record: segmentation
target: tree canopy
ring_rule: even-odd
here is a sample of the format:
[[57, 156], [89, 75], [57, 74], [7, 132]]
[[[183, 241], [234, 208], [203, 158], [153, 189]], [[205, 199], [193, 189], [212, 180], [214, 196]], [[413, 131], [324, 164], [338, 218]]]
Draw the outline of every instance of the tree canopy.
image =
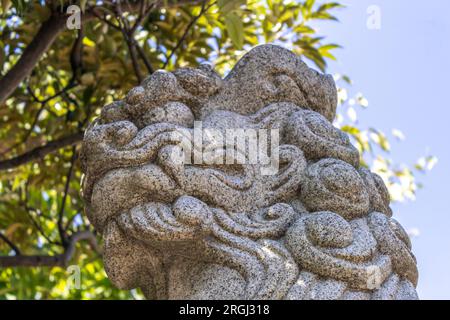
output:
[[[80, 195], [80, 181], [82, 176], [78, 159], [78, 153], [84, 130], [99, 113], [102, 106], [124, 97], [127, 91], [158, 69], [168, 70], [210, 62], [220, 74], [225, 75], [248, 48], [264, 43], [276, 43], [293, 50], [312, 66], [325, 72], [329, 59], [335, 59], [334, 52], [341, 47], [327, 39], [313, 27], [320, 20], [338, 21], [336, 17], [343, 6], [337, 2], [306, 0], [161, 0], [111, 1], [87, 0], [73, 1], [2, 0], [0, 24], [0, 287], [0, 298], [14, 299], [85, 298], [140, 298], [139, 291], [126, 292], [114, 288], [106, 277], [101, 260], [101, 249], [96, 232], [83, 214], [83, 202]], [[357, 122], [357, 112], [369, 105], [362, 94], [351, 95], [351, 81], [347, 75], [335, 75], [339, 88], [339, 113], [335, 124], [348, 133], [362, 154], [363, 163], [381, 175], [389, 187], [393, 200], [413, 199], [418, 186], [415, 176], [417, 172], [429, 170], [437, 160], [433, 157], [424, 157], [411, 166], [400, 166], [389, 158], [390, 145], [388, 135], [374, 128], [360, 128]], [[71, 28], [68, 22], [77, 13], [69, 8], [80, 8], [80, 27]], [[395, 129], [392, 136], [402, 140], [402, 133]], [[74, 279], [78, 271], [80, 276], [79, 286]]]

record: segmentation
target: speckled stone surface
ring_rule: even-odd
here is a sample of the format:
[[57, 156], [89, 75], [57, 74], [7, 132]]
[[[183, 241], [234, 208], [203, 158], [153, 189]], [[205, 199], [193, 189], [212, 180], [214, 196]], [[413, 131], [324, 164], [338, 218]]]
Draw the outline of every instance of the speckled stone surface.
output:
[[[84, 174], [83, 189], [87, 217], [103, 236], [105, 269], [112, 282], [121, 289], [141, 288], [148, 299], [417, 299], [416, 288], [418, 276], [416, 262], [408, 235], [392, 217], [387, 189], [380, 177], [359, 165], [359, 153], [351, 144], [348, 136], [331, 125], [336, 111], [336, 89], [332, 77], [321, 74], [309, 68], [292, 52], [274, 45], [263, 45], [253, 49], [241, 59], [224, 80], [208, 65], [180, 69], [174, 72], [157, 71], [128, 93], [125, 98], [104, 107], [99, 118], [91, 125], [85, 134], [81, 157]], [[228, 129], [278, 129], [280, 133], [278, 153], [282, 166], [274, 175], [263, 175], [260, 171], [262, 164], [199, 164], [176, 161], [173, 155], [181, 152], [182, 135], [174, 133], [192, 133], [198, 120], [204, 127], [222, 132]]]

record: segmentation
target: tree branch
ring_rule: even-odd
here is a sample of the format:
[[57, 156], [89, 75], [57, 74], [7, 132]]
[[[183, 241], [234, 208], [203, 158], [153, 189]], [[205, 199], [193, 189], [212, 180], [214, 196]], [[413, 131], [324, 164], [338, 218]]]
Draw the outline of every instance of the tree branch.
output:
[[15, 255], [17, 256], [8, 256], [0, 257], [0, 267], [6, 268], [7, 267], [30, 267], [51, 266], [61, 266], [62, 264], [60, 255], [50, 256], [35, 255], [31, 256]]
[[132, 40], [136, 43], [135, 44], [139, 55], [144, 62], [145, 65], [150, 75], [154, 73], [154, 69], [144, 51], [142, 47], [138, 44], [137, 44], [135, 39]]
[[83, 133], [79, 132], [62, 138], [60, 139], [49, 142], [45, 145], [35, 148], [25, 153], [14, 158], [9, 159], [0, 161], [0, 170], [5, 170], [13, 168], [24, 164], [34, 160], [43, 158], [47, 155], [59, 149], [79, 143], [83, 138]]
[[55, 94], [41, 101], [34, 93], [29, 85], [27, 86], [27, 90], [35, 102], [40, 104], [40, 107], [34, 117], [34, 119], [30, 127], [26, 132], [23, 138], [19, 141], [8, 147], [6, 150], [2, 151], [2, 155], [4, 155], [17, 147], [22, 144], [27, 142], [27, 141], [37, 124], [40, 116], [46, 107], [47, 102], [63, 94], [66, 94], [68, 91], [77, 86], [78, 85], [74, 82], [74, 78], [72, 78], [68, 85], [61, 90]]
[[41, 27], [31, 42], [26, 48], [18, 61], [9, 71], [5, 76], [0, 79], [0, 104], [4, 103], [6, 100], [26, 77], [31, 74], [31, 72], [44, 53], [45, 53], [57, 37], [60, 32], [64, 29], [66, 20], [64, 15], [53, 14], [47, 21], [43, 23]]
[[[53, 43], [57, 37], [65, 28], [67, 17], [65, 13], [53, 13], [49, 19], [41, 25], [41, 27], [33, 39], [24, 51], [22, 55], [17, 62], [0, 80], [0, 104], [3, 104], [20, 84], [32, 71], [43, 55]], [[175, 7], [185, 5], [195, 5], [199, 3], [199, 0], [181, 0], [177, 1], [171, 0], [167, 1], [159, 0], [155, 0], [155, 7], [160, 8], [164, 6], [169, 7]], [[125, 9], [129, 12], [138, 12], [141, 6], [139, 1], [128, 4]], [[93, 11], [89, 10], [82, 17], [81, 23], [94, 19], [96, 16]]]
[[24, 255], [18, 254], [14, 256], [4, 256], [0, 257], [0, 267], [6, 268], [7, 267], [41, 267], [45, 266], [50, 267], [60, 266], [63, 267], [67, 266], [75, 252], [77, 242], [84, 241], [88, 241], [93, 250], [101, 255], [101, 251], [98, 245], [95, 235], [90, 231], [81, 231], [73, 234], [70, 238], [67, 246], [64, 251], [64, 253], [53, 256], [35, 255]]
[[123, 34], [129, 50], [130, 55], [132, 62], [133, 68], [137, 78], [140, 85], [141, 81], [142, 83], [143, 77], [140, 70], [138, 60], [137, 61], [136, 49], [134, 46], [133, 42], [130, 39], [128, 34], [124, 31], [123, 30]]
[[21, 253], [17, 246], [11, 241], [2, 233], [0, 231], [0, 238], [6, 243], [10, 246], [10, 248], [14, 251], [16, 255], [20, 255]]
[[60, 211], [58, 213], [58, 220], [57, 225], [61, 240], [64, 246], [66, 245], [68, 240], [67, 237], [63, 223], [64, 214], [66, 201], [69, 190], [70, 185], [70, 181], [72, 177], [73, 170], [76, 158], [77, 158], [76, 149], [74, 145], [72, 148], [72, 154], [69, 171], [68, 172], [66, 176], [66, 180], [64, 190], [63, 198], [62, 198]]
[[151, 13], [154, 8], [156, 4], [157, 3], [151, 3], [146, 9], [145, 5], [145, 1], [143, 1], [142, 4], [139, 15], [129, 33], [130, 34], [132, 43], [134, 44], [137, 50], [139, 55], [143, 61], [150, 75], [151, 74], [155, 71], [144, 51], [134, 38], [134, 34], [137, 28], [143, 23], [147, 16]]
[[[116, 14], [118, 17], [120, 29], [123, 35], [125, 41], [128, 47], [128, 49], [132, 62], [133, 68], [139, 84], [141, 83], [143, 79], [139, 66], [136, 49], [134, 43], [131, 39], [134, 39], [134, 35], [130, 32], [130, 28], [127, 19], [123, 15], [121, 4], [121, 0], [118, 0], [116, 7]], [[140, 11], [144, 3], [145, 0], [143, 0], [140, 7]]]
[[38, 219], [37, 217], [38, 221], [36, 221], [31, 213], [31, 211], [37, 211], [36, 209], [32, 208], [29, 207], [26, 203], [23, 203], [25, 211], [28, 217], [33, 225], [41, 235], [49, 244], [58, 245], [62, 245], [62, 243], [59, 243], [51, 240], [46, 234], [42, 227], [41, 223], [39, 220], [39, 216]]
[[185, 40], [189, 32], [198, 20], [212, 5], [206, 6], [209, 1], [210, 0], [203, 0], [201, 10], [199, 14], [192, 19], [186, 28], [182, 36], [167, 58], [163, 66], [163, 69], [165, 69], [173, 56], [177, 50], [181, 47], [182, 44]]

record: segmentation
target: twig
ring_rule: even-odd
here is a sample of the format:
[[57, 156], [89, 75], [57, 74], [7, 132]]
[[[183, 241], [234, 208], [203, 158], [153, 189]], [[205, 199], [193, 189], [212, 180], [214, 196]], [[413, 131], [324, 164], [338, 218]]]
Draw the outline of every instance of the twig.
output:
[[78, 211], [77, 213], [71, 216], [68, 220], [64, 228], [64, 229], [67, 233], [67, 230], [69, 230], [69, 228], [72, 223], [77, 216], [81, 214]]
[[2, 233], [0, 231], [0, 238], [6, 243], [10, 246], [10, 248], [14, 251], [16, 255], [20, 255], [21, 253], [17, 246], [11, 241]]
[[[29, 75], [44, 54], [53, 43], [61, 32], [65, 29], [67, 18], [65, 14], [53, 12], [49, 19], [42, 24], [39, 30], [31, 42], [25, 49], [22, 55], [17, 62], [0, 80], [0, 104], [6, 101], [23, 80]], [[155, 7], [176, 7], [184, 5], [193, 5], [198, 4], [198, 0], [171, 0], [167, 1], [155, 1]], [[97, 17], [90, 9], [82, 16], [81, 23], [84, 23]], [[140, 3], [138, 2], [129, 5], [127, 9], [130, 12], [136, 12], [140, 7]], [[100, 6], [95, 7], [99, 8]]]
[[143, 49], [137, 42], [134, 37], [134, 34], [137, 28], [142, 24], [145, 19], [155, 7], [156, 3], [156, 2], [151, 3], [148, 7], [149, 8], [145, 8], [145, 1], [143, 1], [142, 0], [140, 13], [137, 19], [132, 28], [128, 32], [130, 38], [133, 44], [137, 49], [139, 55], [144, 62], [145, 65], [150, 75], [154, 72], [154, 69], [145, 53]]
[[63, 197], [61, 203], [61, 207], [58, 214], [58, 221], [57, 223], [58, 229], [63, 246], [66, 246], [68, 241], [64, 226], [63, 225], [63, 221], [66, 201], [70, 185], [70, 183], [72, 176], [74, 166], [77, 155], [76, 152], [76, 148], [74, 145], [72, 148], [72, 154], [69, 171], [68, 172], [66, 176], [66, 180], [65, 184]]
[[36, 221], [31, 214], [30, 210], [31, 211], [35, 211], [35, 209], [31, 208], [26, 205], [25, 206], [25, 210], [27, 214], [28, 217], [33, 225], [47, 242], [50, 244], [57, 245], [62, 245], [62, 243], [59, 243], [50, 239], [45, 233], [43, 229], [41, 224]]
[[62, 89], [56, 93], [49, 97], [43, 100], [41, 100], [35, 95], [30, 86], [27, 86], [27, 90], [28, 92], [32, 97], [34, 101], [41, 104], [45, 104], [54, 99], [65, 93], [78, 85], [75, 81], [71, 79], [67, 85]]
[[[23, 195], [20, 188], [19, 191], [19, 195], [20, 203], [24, 208], [27, 215], [33, 225], [49, 244], [58, 245], [62, 245], [62, 243], [59, 243], [50, 239], [46, 234], [42, 227], [42, 225], [40, 222], [39, 217], [42, 213], [40, 214], [37, 209], [33, 208], [28, 205], [28, 193], [29, 179], [27, 179], [27, 180], [24, 187], [24, 191]], [[32, 211], [37, 213], [38, 217], [37, 221], [36, 221], [31, 213]]]
[[[143, 60], [146, 67], [150, 75], [154, 73], [154, 69], [144, 51], [142, 47], [137, 44], [136, 43], [136, 47], [141, 58]], [[135, 41], [134, 38], [133, 40]]]
[[[100, 15], [100, 13], [96, 11], [101, 8], [95, 7], [97, 8], [91, 8], [91, 11], [93, 15], [99, 19], [104, 22], [109, 26], [115, 29], [120, 31], [120, 27], [114, 24], [114, 23], [107, 19], [106, 14]], [[104, 9], [103, 7], [102, 9]]]
[[38, 111], [35, 116], [33, 122], [30, 127], [26, 132], [23, 138], [19, 141], [10, 146], [5, 150], [2, 153], [2, 155], [6, 155], [6, 154], [20, 145], [26, 143], [29, 137], [33, 131], [38, 121], [41, 114], [45, 108], [45, 104], [41, 104], [40, 109], [39, 107]]
[[123, 14], [121, 4], [121, 0], [117, 0], [116, 13], [119, 20], [119, 25], [125, 41], [128, 47], [134, 71], [139, 83], [141, 83], [143, 79], [139, 66], [134, 45], [134, 43], [131, 39], [133, 35], [130, 32], [129, 24], [127, 19], [123, 17]]
[[156, 2], [151, 3], [146, 9], [146, 6], [145, 5], [146, 1], [142, 1], [141, 4], [140, 12], [138, 17], [130, 31], [131, 34], [135, 34], [134, 33], [139, 26], [142, 25], [142, 24], [145, 19], [155, 7], [156, 6]]
[[139, 83], [141, 83], [143, 79], [143, 77], [140, 70], [136, 54], [136, 52], [135, 48], [133, 44], [129, 39], [128, 35], [124, 33], [124, 37], [127, 44], [132, 62], [133, 68]]
[[193, 17], [193, 18], [186, 28], [182, 36], [179, 40], [176, 45], [173, 49], [170, 54], [167, 58], [163, 66], [163, 69], [165, 69], [173, 56], [177, 50], [181, 47], [182, 44], [185, 40], [190, 30], [195, 24], [198, 20], [213, 4], [206, 6], [209, 1], [210, 0], [204, 0], [202, 4], [202, 7], [200, 12], [197, 16]]

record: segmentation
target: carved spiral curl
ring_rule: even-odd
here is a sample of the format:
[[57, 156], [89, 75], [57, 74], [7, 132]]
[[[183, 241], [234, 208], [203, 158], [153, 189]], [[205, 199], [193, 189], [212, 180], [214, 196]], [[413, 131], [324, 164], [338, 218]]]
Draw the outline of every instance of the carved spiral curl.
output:
[[309, 211], [331, 211], [339, 214], [346, 219], [349, 220], [362, 217], [369, 212], [370, 199], [365, 186], [364, 182], [356, 169], [352, 166], [340, 160], [328, 158], [319, 161], [308, 166], [302, 183], [300, 196], [302, 201]]
[[301, 110], [292, 114], [287, 121], [285, 130], [286, 134], [286, 142], [299, 146], [309, 160], [315, 160], [325, 158], [332, 158], [339, 159], [352, 165], [355, 167], [359, 167], [359, 153], [355, 147], [351, 144], [347, 135], [343, 132], [335, 127], [323, 116], [316, 112], [308, 110]]
[[216, 259], [224, 259], [224, 264], [238, 269], [247, 280], [246, 293], [246, 298], [253, 299], [282, 299], [297, 277], [297, 268], [288, 251], [275, 241], [270, 241], [266, 237], [276, 237], [284, 233], [293, 219], [295, 214], [292, 208], [285, 204], [277, 204], [267, 210], [263, 213], [259, 212], [254, 215], [232, 219], [221, 209], [211, 209], [203, 202], [193, 197], [187, 196], [182, 196], [175, 201], [172, 208], [162, 203], [148, 203], [137, 206], [119, 216], [116, 220], [118, 225], [123, 232], [144, 243], [187, 241], [200, 240], [207, 238], [205, 256], [212, 256]]

